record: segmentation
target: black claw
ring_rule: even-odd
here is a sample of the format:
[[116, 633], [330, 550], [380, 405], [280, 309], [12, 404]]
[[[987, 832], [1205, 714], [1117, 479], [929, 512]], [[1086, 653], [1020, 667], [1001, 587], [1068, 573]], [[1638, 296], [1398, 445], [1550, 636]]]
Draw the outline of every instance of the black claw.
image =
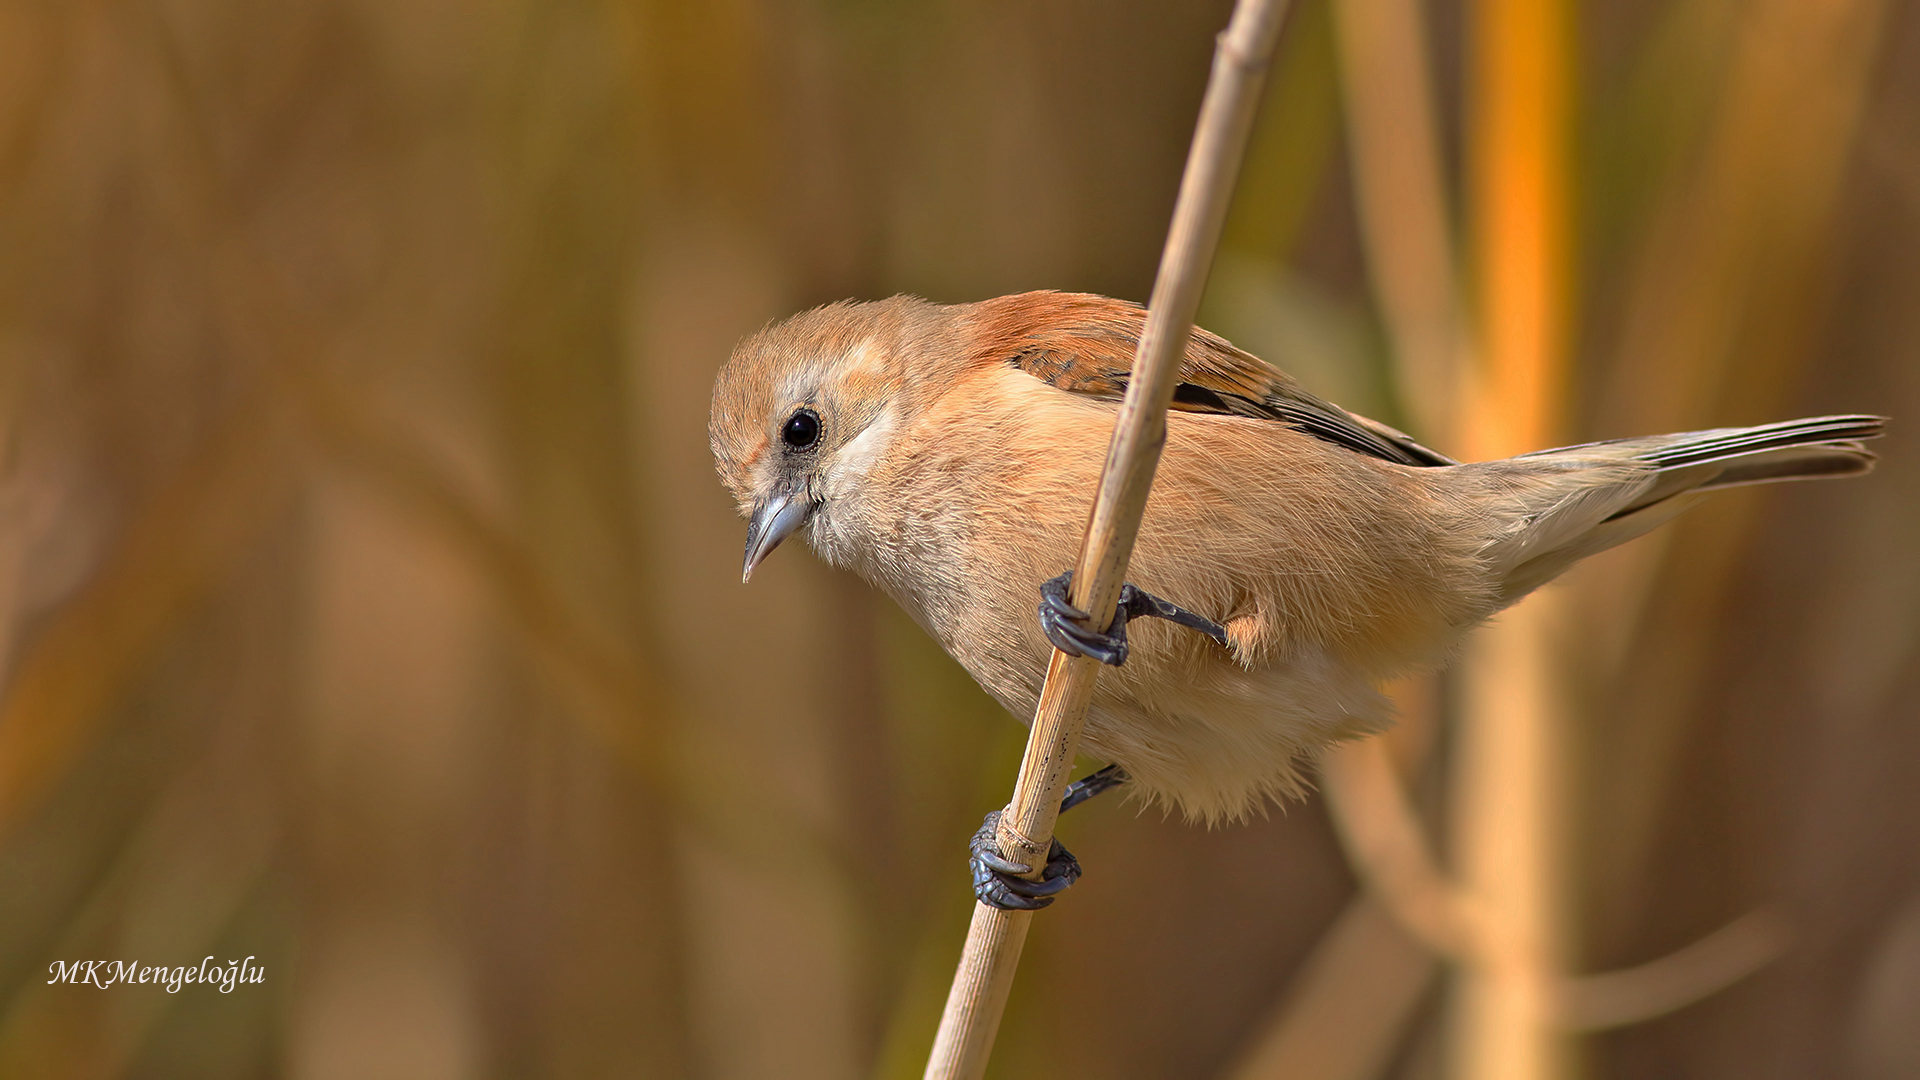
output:
[[1123, 585], [1112, 624], [1104, 634], [1084, 626], [1088, 613], [1072, 605], [1068, 598], [1072, 577], [1072, 570], [1043, 583], [1038, 614], [1044, 633], [1055, 647], [1066, 653], [1090, 657], [1110, 666], [1119, 666], [1125, 662], [1129, 649], [1125, 632], [1126, 623], [1132, 618], [1151, 616], [1165, 619], [1205, 633], [1224, 647], [1230, 645], [1225, 629], [1219, 624], [1128, 584]]
[[1128, 648], [1124, 632], [1124, 621], [1117, 613], [1113, 629], [1105, 634], [1084, 626], [1088, 613], [1072, 605], [1068, 598], [1072, 571], [1042, 583], [1038, 614], [1045, 636], [1061, 651], [1074, 655], [1089, 656], [1111, 666], [1117, 666], [1126, 660]]
[[[971, 845], [973, 857], [992, 871], [1002, 874], [1019, 876], [1029, 873], [1031, 869], [1030, 865], [1014, 862], [1004, 858], [989, 846], [979, 845]], [[997, 818], [994, 825], [997, 829]]]
[[997, 831], [1001, 810], [987, 814], [982, 826], [969, 841], [972, 878], [976, 897], [984, 903], [1005, 910], [1038, 910], [1050, 905], [1055, 895], [1071, 886], [1082, 875], [1079, 863], [1057, 839], [1051, 841], [1047, 865], [1038, 882], [1019, 875], [1029, 872], [1030, 867], [1007, 860], [996, 851]]

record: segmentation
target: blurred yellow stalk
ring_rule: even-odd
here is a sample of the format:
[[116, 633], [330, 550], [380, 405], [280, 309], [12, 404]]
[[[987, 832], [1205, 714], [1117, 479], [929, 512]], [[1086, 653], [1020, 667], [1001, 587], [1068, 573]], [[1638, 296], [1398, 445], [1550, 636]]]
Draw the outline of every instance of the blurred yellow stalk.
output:
[[[1487, 953], [1459, 970], [1450, 1047], [1452, 1076], [1477, 1080], [1532, 1080], [1565, 1074], [1566, 1053], [1553, 1016], [1552, 986], [1565, 958], [1567, 925], [1563, 866], [1567, 812], [1563, 774], [1564, 718], [1553, 693], [1557, 680], [1549, 646], [1558, 600], [1549, 592], [1524, 602], [1474, 639], [1464, 667], [1459, 741], [1452, 780], [1457, 877], [1488, 919]], [[1483, 349], [1476, 393], [1463, 397], [1457, 444], [1466, 460], [1482, 460], [1553, 444], [1567, 369], [1569, 271], [1567, 138], [1570, 53], [1567, 4], [1553, 0], [1483, 0], [1472, 7], [1468, 201], [1478, 281], [1478, 336]]]

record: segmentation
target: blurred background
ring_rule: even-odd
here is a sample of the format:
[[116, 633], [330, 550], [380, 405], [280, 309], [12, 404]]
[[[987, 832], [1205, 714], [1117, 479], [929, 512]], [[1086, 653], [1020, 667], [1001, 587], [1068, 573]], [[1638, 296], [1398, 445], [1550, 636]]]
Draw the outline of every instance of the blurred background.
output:
[[[704, 435], [712, 376], [740, 336], [809, 304], [905, 291], [955, 303], [1044, 286], [1145, 299], [1225, 3], [884, 3], [872, 1], [0, 0], [0, 1075], [28, 1077], [913, 1077], [923, 1064], [969, 916], [964, 839], [1010, 792], [1023, 732], [887, 601], [793, 546], [740, 586], [742, 526], [714, 477]], [[1403, 883], [1432, 861], [1491, 897], [1510, 879], [1540, 929], [1537, 1076], [1920, 1077], [1920, 453], [1907, 433], [1920, 419], [1920, 6], [1895, 0], [1296, 0], [1201, 320], [1335, 399], [1458, 455], [1824, 412], [1877, 411], [1897, 418], [1871, 478], [1728, 494], [1517, 609], [1488, 639], [1535, 641], [1519, 660], [1470, 655], [1468, 678], [1402, 687], [1409, 722], [1329, 794], [1214, 832], [1103, 800], [1063, 822], [1088, 877], [1036, 925], [999, 1041], [993, 1076], [1426, 1078], [1509, 1074], [1463, 1052], [1486, 970], [1421, 934]], [[50, 963], [94, 958], [195, 966], [206, 955], [265, 965], [264, 984], [218, 989], [47, 985]], [[1475, 715], [1510, 689], [1552, 738], [1516, 778], [1477, 781]], [[1437, 855], [1369, 855], [1368, 807], [1408, 810]], [[1515, 822], [1541, 825], [1519, 856], [1498, 839]]]

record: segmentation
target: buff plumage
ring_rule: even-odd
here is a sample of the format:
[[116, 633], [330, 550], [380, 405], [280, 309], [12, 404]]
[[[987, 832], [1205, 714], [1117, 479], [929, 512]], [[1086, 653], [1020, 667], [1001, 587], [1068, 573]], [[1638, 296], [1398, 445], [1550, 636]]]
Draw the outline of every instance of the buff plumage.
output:
[[[1391, 715], [1379, 688], [1389, 678], [1440, 663], [1468, 630], [1583, 557], [1646, 532], [1719, 485], [1865, 472], [1873, 460], [1857, 441], [1879, 433], [1880, 420], [1856, 415], [1602, 443], [1483, 463], [1458, 465], [1393, 430], [1316, 399], [1279, 371], [1199, 330], [1187, 352], [1162, 460], [1128, 576], [1137, 585], [1224, 625], [1231, 647], [1158, 619], [1130, 624], [1131, 658], [1099, 678], [1083, 741], [1085, 753], [1122, 764], [1143, 796], [1208, 822], [1239, 817], [1298, 788], [1300, 764], [1336, 742], [1382, 729]], [[1144, 314], [1137, 306], [1096, 296], [1042, 292], [949, 307], [906, 297], [818, 308], [766, 329], [741, 343], [716, 380], [710, 434], [718, 471], [751, 524], [747, 572], [788, 534], [803, 531], [818, 555], [885, 590], [1018, 719], [1030, 720], [1051, 649], [1034, 616], [1038, 585], [1073, 563]]]

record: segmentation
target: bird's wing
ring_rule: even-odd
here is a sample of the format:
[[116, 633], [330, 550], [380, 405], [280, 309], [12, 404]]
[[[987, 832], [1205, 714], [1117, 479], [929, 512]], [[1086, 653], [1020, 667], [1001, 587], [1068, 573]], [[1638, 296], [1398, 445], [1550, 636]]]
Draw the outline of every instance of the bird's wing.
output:
[[[1094, 295], [1041, 292], [1000, 298], [980, 304], [991, 357], [1063, 390], [1115, 402], [1124, 395], [1145, 313], [1135, 304]], [[1189, 339], [1170, 407], [1178, 411], [1235, 415], [1282, 422], [1312, 437], [1387, 461], [1410, 466], [1450, 465], [1457, 463], [1388, 426], [1348, 412], [1306, 391], [1292, 377], [1197, 326]]]

